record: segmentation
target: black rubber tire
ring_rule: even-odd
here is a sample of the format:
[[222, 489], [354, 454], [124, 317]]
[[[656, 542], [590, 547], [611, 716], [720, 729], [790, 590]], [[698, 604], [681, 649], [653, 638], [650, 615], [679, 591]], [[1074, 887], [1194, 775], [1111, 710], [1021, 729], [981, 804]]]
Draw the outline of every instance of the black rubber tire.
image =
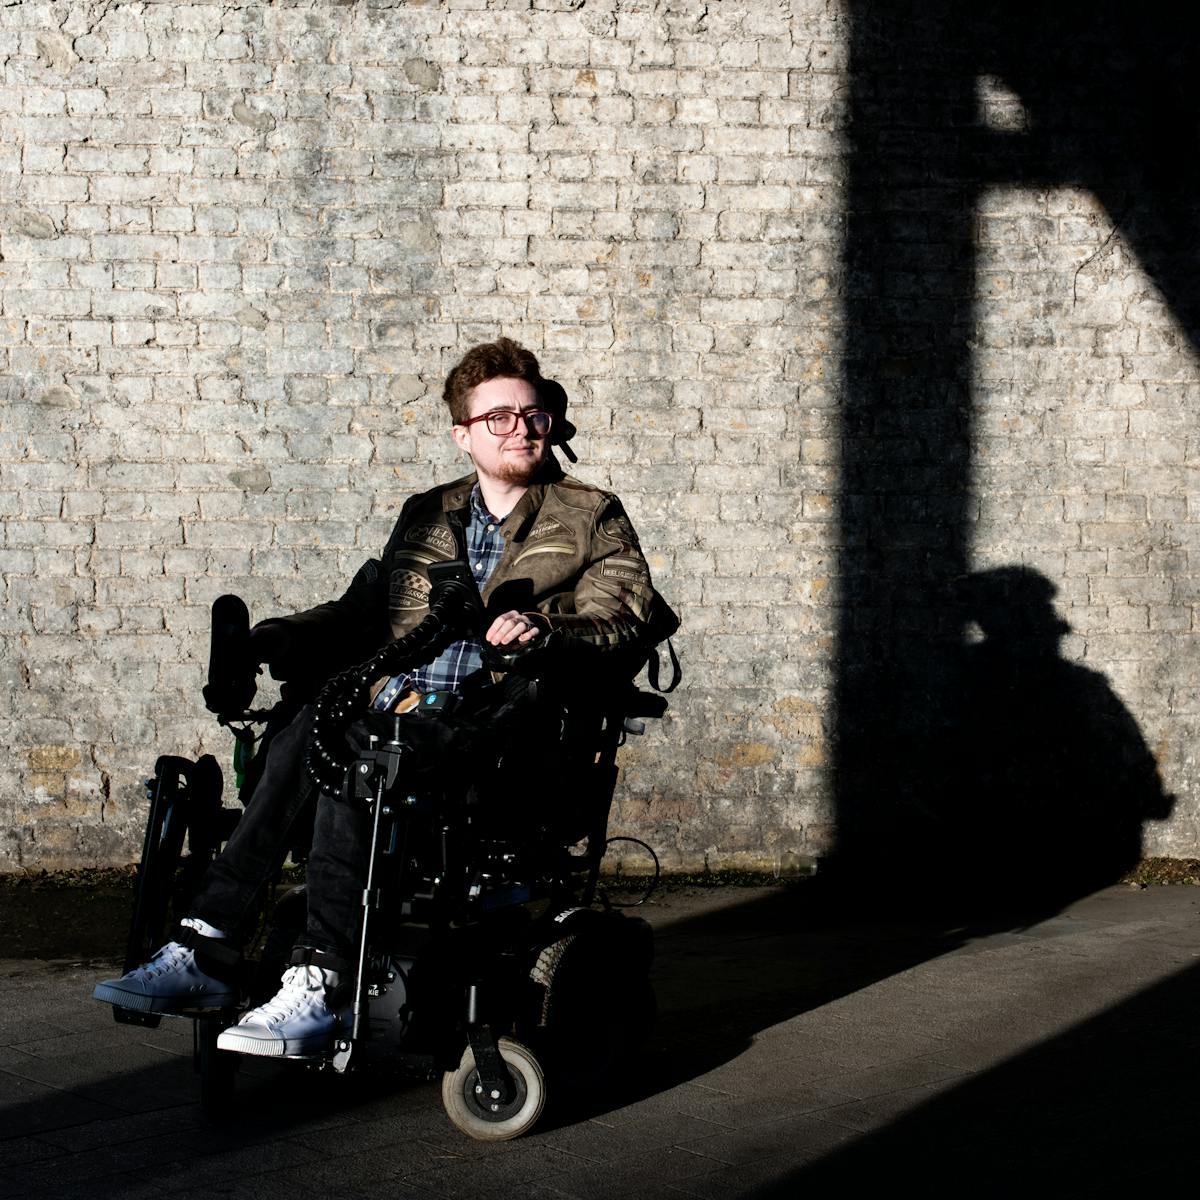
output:
[[629, 937], [645, 922], [629, 917], [612, 918], [595, 913], [595, 918], [577, 925], [578, 931], [544, 948], [529, 976], [542, 993], [537, 1027], [529, 1032], [553, 1085], [554, 1104], [564, 1112], [585, 1113], [630, 1072], [630, 1054], [645, 1045], [653, 1031], [657, 1015], [656, 995], [647, 974], [652, 956], [652, 941]]
[[546, 1089], [543, 1069], [534, 1055], [524, 1044], [503, 1036], [498, 1042], [499, 1051], [517, 1086], [517, 1096], [504, 1112], [490, 1113], [476, 1097], [477, 1075], [473, 1053], [468, 1045], [457, 1070], [444, 1072], [442, 1084], [442, 1100], [448, 1116], [456, 1128], [473, 1138], [482, 1141], [500, 1141], [517, 1137], [533, 1129], [545, 1107]]

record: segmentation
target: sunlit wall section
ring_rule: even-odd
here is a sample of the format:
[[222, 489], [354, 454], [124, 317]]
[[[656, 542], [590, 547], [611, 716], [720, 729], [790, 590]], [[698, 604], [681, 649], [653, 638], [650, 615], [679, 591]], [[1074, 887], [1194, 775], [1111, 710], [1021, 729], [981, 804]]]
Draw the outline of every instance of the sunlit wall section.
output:
[[0, 6], [0, 302], [0, 662], [0, 729], [11, 752], [0, 766], [0, 870], [129, 862], [141, 847], [147, 776], [158, 754], [213, 752], [228, 768], [231, 742], [201, 708], [210, 602], [224, 591], [243, 594], [256, 620], [337, 596], [363, 560], [378, 554], [407, 495], [467, 470], [449, 438], [440, 392], [446, 371], [468, 345], [506, 333], [529, 345], [570, 394], [581, 479], [619, 493], [640, 533], [659, 587], [684, 618], [677, 644], [687, 674], [664, 724], [626, 748], [613, 830], [646, 838], [672, 867], [791, 865], [828, 845], [831, 816], [825, 785], [832, 645], [843, 220], [841, 128], [847, 93], [847, 29], [837, 4], [714, 4], [691, 0], [514, 5], [506, 0], [366, 4], [163, 1], [155, 4]]
[[[1056, 668], [1051, 677], [1062, 687], [1057, 707], [1014, 693], [1013, 704], [1031, 700], [1045, 733], [1061, 730], [1060, 745], [1071, 741], [1077, 708], [1087, 700], [1093, 732], [1116, 738], [1134, 780], [1146, 770], [1135, 760], [1149, 753], [1160, 774], [1171, 821], [1148, 820], [1144, 844], [1148, 853], [1194, 854], [1196, 765], [1194, 748], [1200, 717], [1195, 607], [1200, 538], [1195, 496], [1200, 474], [1200, 442], [1195, 431], [1198, 365], [1190, 344], [1110, 214], [1084, 189], [995, 187], [983, 193], [978, 208], [977, 334], [973, 364], [974, 442], [971, 540], [974, 573], [1021, 567], [1005, 576], [1008, 617], [998, 617], [988, 579], [967, 590], [964, 613], [968, 640], [989, 633], [982, 624], [1019, 622], [1046, 631], [1045, 651], [1080, 669]], [[1019, 122], [1019, 114], [992, 91], [993, 115]], [[1110, 753], [1097, 735], [1095, 754]]]

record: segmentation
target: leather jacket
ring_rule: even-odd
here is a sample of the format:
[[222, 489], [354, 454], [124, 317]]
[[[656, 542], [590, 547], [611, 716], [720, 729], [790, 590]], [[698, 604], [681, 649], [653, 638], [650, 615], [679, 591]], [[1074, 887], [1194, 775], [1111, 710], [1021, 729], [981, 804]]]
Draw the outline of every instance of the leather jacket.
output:
[[[635, 663], [635, 671], [651, 645], [674, 632], [679, 621], [654, 588], [635, 532], [617, 496], [567, 476], [551, 461], [538, 483], [531, 484], [500, 527], [506, 543], [499, 561], [481, 594], [490, 617], [511, 609], [524, 613], [547, 634]], [[465, 557], [465, 528], [474, 474], [412, 497], [405, 503], [380, 559], [367, 560], [341, 598], [277, 621], [290, 633], [288, 652], [271, 663], [276, 678], [294, 678], [297, 674], [325, 676], [363, 659], [390, 640], [410, 632], [428, 612], [429, 564]]]

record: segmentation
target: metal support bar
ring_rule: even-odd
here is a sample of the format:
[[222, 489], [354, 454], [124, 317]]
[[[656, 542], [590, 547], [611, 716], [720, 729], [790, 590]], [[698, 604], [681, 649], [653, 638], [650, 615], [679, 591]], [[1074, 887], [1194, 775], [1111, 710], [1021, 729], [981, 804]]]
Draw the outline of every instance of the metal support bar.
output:
[[373, 818], [370, 854], [368, 860], [368, 874], [363, 899], [360, 943], [354, 989], [352, 1040], [356, 1045], [359, 1038], [364, 1007], [365, 977], [370, 919], [380, 824], [384, 807], [384, 800], [387, 784], [386, 774], [379, 775], [373, 805]]

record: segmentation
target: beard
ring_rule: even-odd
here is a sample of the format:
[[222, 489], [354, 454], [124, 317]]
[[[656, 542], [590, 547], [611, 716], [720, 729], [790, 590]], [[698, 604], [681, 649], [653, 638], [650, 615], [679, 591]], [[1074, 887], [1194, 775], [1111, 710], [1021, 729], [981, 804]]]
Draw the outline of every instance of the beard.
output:
[[496, 478], [509, 485], [522, 486], [527, 486], [533, 482], [544, 467], [547, 460], [546, 455], [536, 460], [532, 459], [525, 461], [503, 461], [495, 471]]

